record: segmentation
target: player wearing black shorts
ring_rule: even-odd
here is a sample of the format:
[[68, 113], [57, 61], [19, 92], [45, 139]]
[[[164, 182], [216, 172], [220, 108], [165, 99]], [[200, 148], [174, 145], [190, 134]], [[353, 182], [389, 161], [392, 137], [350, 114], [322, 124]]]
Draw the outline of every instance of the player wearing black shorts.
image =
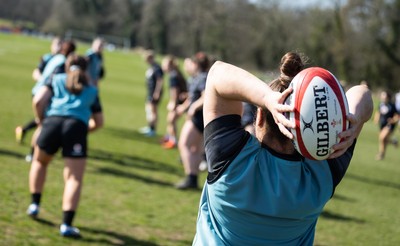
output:
[[[88, 131], [93, 131], [103, 125], [103, 119], [102, 108], [98, 96], [98, 91], [96, 87], [90, 84], [85, 73], [87, 65], [85, 58], [81, 56], [72, 55], [67, 58], [65, 69], [66, 73], [55, 75], [49, 78], [35, 96], [33, 103], [36, 117], [42, 129], [38, 138], [30, 171], [29, 178], [29, 187], [32, 198], [32, 202], [28, 208], [27, 213], [34, 218], [38, 216], [42, 193], [46, 176], [47, 168], [54, 154], [61, 148], [65, 165], [64, 172], [64, 180], [65, 184], [62, 203], [63, 217], [63, 221], [60, 227], [60, 235], [68, 237], [80, 237], [80, 231], [71, 225], [79, 202], [84, 172], [86, 163], [87, 139]], [[94, 120], [89, 122], [90, 117]]]
[[397, 146], [397, 142], [390, 141], [390, 138], [398, 122], [399, 118], [395, 105], [392, 101], [391, 94], [387, 91], [382, 91], [380, 95], [380, 102], [377, 110], [375, 114], [374, 119], [375, 123], [379, 125], [380, 132], [379, 135], [379, 150], [376, 156], [376, 160], [380, 160], [384, 159], [388, 143], [391, 143]]
[[177, 147], [177, 129], [176, 122], [180, 115], [177, 111], [177, 107], [185, 101], [187, 97], [187, 87], [186, 80], [182, 74], [173, 56], [166, 56], [162, 62], [162, 68], [164, 72], [168, 74], [169, 78], [169, 101], [167, 105], [168, 114], [167, 115], [167, 135], [163, 139], [162, 146], [167, 149], [171, 149]]
[[[50, 53], [47, 53], [40, 57], [40, 59], [39, 63], [32, 73], [32, 77], [35, 82], [39, 81], [46, 66], [53, 56], [59, 53], [61, 47], [62, 39], [58, 37], [56, 37], [52, 40], [50, 48]], [[33, 118], [32, 120], [28, 122], [22, 126], [17, 126], [15, 130], [16, 140], [19, 144], [23, 143], [25, 137], [28, 131], [37, 127], [37, 123]], [[27, 160], [31, 161], [31, 155]]]
[[155, 60], [153, 52], [148, 52], [145, 58], [147, 63], [148, 63], [149, 67], [146, 72], [146, 78], [147, 94], [145, 108], [146, 114], [146, 118], [148, 126], [139, 129], [139, 132], [149, 137], [155, 136], [158, 119], [158, 106], [162, 96], [163, 88], [163, 72], [159, 64]]
[[181, 159], [183, 163], [185, 175], [186, 175], [185, 179], [174, 186], [179, 189], [198, 189], [198, 183], [197, 179], [199, 171], [199, 167], [204, 158], [203, 129], [204, 131], [203, 116], [203, 102], [204, 104], [203, 94], [205, 89], [207, 76], [210, 64], [208, 56], [202, 52], [198, 52], [192, 59], [195, 66], [195, 73], [189, 86], [189, 92], [188, 103], [184, 103], [184, 105], [190, 104], [187, 110], [188, 116], [182, 128], [178, 144]]

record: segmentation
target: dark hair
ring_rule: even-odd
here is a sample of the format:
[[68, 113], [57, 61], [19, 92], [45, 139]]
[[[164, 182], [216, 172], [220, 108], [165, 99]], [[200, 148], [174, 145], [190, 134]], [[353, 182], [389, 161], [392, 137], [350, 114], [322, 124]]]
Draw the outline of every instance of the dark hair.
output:
[[273, 90], [281, 92], [288, 88], [289, 85], [292, 80], [300, 71], [304, 69], [304, 64], [303, 60], [306, 60], [300, 54], [293, 52], [288, 52], [281, 58], [280, 67], [280, 76], [276, 79], [272, 81], [269, 85]]
[[170, 55], [169, 55], [164, 58], [163, 62], [165, 62], [172, 71], [173, 69], [176, 73], [177, 79], [179, 84], [178, 84], [180, 92], [187, 92], [187, 85], [186, 80], [183, 75], [178, 65], [174, 56]]
[[210, 62], [209, 58], [206, 53], [202, 52], [197, 52], [192, 58], [193, 62], [197, 64], [198, 67], [201, 72], [207, 72], [209, 70], [210, 66]]
[[[300, 71], [304, 69], [305, 65], [304, 62], [305, 58], [301, 55], [293, 52], [288, 52], [281, 58], [280, 67], [280, 76], [269, 84], [272, 90], [282, 92], [287, 89], [289, 85], [292, 80]], [[287, 141], [287, 137], [282, 134], [271, 113], [267, 110], [265, 110], [266, 116], [267, 126], [272, 133], [273, 131], [277, 140], [282, 144]]]
[[78, 94], [82, 91], [84, 87], [88, 85], [88, 79], [86, 73], [87, 63], [86, 59], [82, 56], [75, 55], [71, 55], [67, 58], [66, 65], [66, 72], [67, 74], [66, 87], [70, 92], [74, 94]]
[[66, 41], [64, 41], [61, 43], [60, 54], [62, 54], [67, 57], [69, 55], [76, 50], [76, 46], [74, 41], [70, 40]]

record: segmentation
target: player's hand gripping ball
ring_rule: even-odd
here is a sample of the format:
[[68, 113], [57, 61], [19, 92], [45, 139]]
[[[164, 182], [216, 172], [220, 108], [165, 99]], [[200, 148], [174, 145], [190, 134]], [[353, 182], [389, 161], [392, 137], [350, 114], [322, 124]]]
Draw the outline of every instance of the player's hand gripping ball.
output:
[[290, 120], [295, 122], [296, 127], [290, 130], [295, 137], [293, 142], [297, 151], [306, 158], [316, 160], [320, 160], [327, 159], [332, 152], [332, 146], [341, 140], [336, 136], [341, 132], [346, 130], [349, 126], [346, 116], [348, 113], [348, 102], [344, 91], [341, 85], [334, 75], [322, 68], [318, 67], [312, 67], [303, 70], [295, 76], [289, 86], [293, 87], [293, 91], [286, 100], [285, 104], [294, 105], [294, 111], [289, 113], [287, 116]]

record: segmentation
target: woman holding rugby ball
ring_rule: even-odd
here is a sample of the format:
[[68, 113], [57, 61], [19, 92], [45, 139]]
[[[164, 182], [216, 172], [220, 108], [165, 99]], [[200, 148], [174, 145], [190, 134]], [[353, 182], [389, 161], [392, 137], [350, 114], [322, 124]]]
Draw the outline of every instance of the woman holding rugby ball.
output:
[[[293, 128], [295, 124], [285, 117], [284, 113], [294, 111], [291, 106], [283, 104], [285, 99], [292, 91], [288, 86], [294, 76], [304, 68], [303, 61], [297, 53], [287, 53], [282, 57], [280, 69], [282, 75], [268, 85], [247, 71], [223, 62], [217, 62], [212, 66], [207, 79], [204, 104], [204, 138], [209, 172], [200, 202], [196, 236], [192, 245], [313, 245], [316, 223], [325, 205], [332, 196], [335, 188], [343, 177], [352, 157], [357, 138], [365, 122], [370, 118], [373, 106], [370, 92], [366, 86], [355, 86], [347, 92], [350, 113], [347, 117], [351, 125], [349, 129], [338, 134], [343, 141], [333, 146], [334, 152], [328, 160], [317, 161], [304, 158], [296, 151], [292, 142], [293, 134], [286, 128]], [[255, 137], [241, 127], [242, 101], [251, 103], [258, 106], [255, 124]]]

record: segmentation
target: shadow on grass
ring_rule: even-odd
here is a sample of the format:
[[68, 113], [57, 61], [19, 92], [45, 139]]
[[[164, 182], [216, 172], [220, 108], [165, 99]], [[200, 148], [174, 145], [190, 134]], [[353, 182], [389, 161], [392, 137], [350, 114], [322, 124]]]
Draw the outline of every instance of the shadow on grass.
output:
[[115, 153], [97, 149], [89, 149], [89, 158], [106, 162], [110, 162], [121, 166], [132, 167], [154, 171], [163, 172], [179, 175], [182, 173], [182, 167], [179, 166], [173, 167], [170, 164], [157, 161], [151, 159], [143, 158], [138, 156], [126, 155], [128, 154]]
[[321, 213], [321, 217], [326, 218], [324, 219], [328, 219], [335, 220], [345, 222], [353, 222], [361, 224], [365, 223], [365, 220], [360, 219], [348, 216], [346, 216], [338, 214], [325, 210]]
[[339, 200], [347, 202], [356, 202], [356, 199], [350, 198], [347, 197], [342, 195], [337, 194], [333, 194], [335, 195], [332, 197], [332, 199]]
[[83, 235], [83, 236], [80, 240], [85, 242], [98, 244], [117, 245], [127, 245], [148, 246], [157, 246], [158, 244], [151, 242], [136, 239], [130, 236], [119, 233], [113, 231], [96, 229], [92, 228], [84, 227], [79, 227], [82, 232], [87, 232], [95, 234], [99, 234], [104, 235], [109, 237], [111, 238], [100, 238], [98, 239]]
[[[82, 237], [78, 238], [65, 238], [68, 240], [76, 240], [85, 242], [98, 244], [117, 245], [126, 245], [149, 246], [157, 246], [157, 244], [136, 239], [132, 237], [112, 231], [108, 231], [96, 229], [85, 227], [78, 227], [82, 233]], [[50, 221], [41, 218], [37, 218], [33, 220], [46, 226], [58, 228], [58, 225]], [[91, 237], [84, 232], [105, 235], [111, 238], [95, 238]]]
[[400, 190], [400, 184], [391, 182], [389, 181], [374, 179], [352, 174], [346, 174], [346, 177], [351, 179], [367, 183], [381, 186], [386, 187], [392, 188]]
[[57, 227], [57, 224], [54, 223], [50, 221], [46, 220], [42, 218], [34, 218], [33, 220], [41, 224], [46, 225], [52, 227]]
[[98, 172], [109, 175], [112, 175], [125, 178], [139, 180], [145, 183], [149, 184], [153, 184], [163, 186], [173, 187], [173, 184], [171, 183], [158, 180], [147, 177], [142, 176], [124, 171], [119, 170], [110, 168], [98, 168]]
[[0, 155], [4, 155], [14, 157], [20, 159], [24, 159], [25, 157], [26, 156], [17, 152], [11, 151], [10, 150], [0, 149]]
[[138, 130], [134, 130], [123, 128], [119, 128], [106, 126], [102, 131], [115, 137], [136, 141], [143, 143], [143, 142], [160, 145], [159, 144], [159, 138], [162, 136], [155, 135], [157, 136], [151, 137], [147, 137], [144, 135], [138, 132]]

